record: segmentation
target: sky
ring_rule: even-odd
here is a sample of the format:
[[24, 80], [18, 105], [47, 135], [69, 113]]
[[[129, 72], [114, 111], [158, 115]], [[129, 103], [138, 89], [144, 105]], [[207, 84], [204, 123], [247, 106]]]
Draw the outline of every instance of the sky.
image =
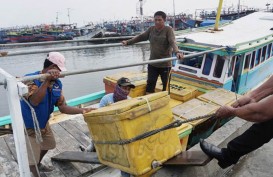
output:
[[[71, 23], [77, 23], [77, 26], [81, 26], [91, 22], [95, 23], [103, 21], [118, 20], [127, 20], [137, 16], [137, 7], [139, 3], [138, 0], [0, 0], [0, 28], [7, 27], [32, 25], [47, 24], [56, 24], [56, 18], [58, 13], [58, 23], [69, 23], [68, 12], [69, 8], [70, 19]], [[143, 0], [144, 2], [143, 9], [144, 15], [148, 16], [159, 10], [165, 11], [168, 14], [173, 14], [173, 1], [175, 5], [175, 13], [194, 13], [196, 9], [213, 8], [217, 8], [219, 1], [217, 0]], [[266, 8], [266, 3], [271, 3], [269, 7], [273, 7], [273, 0], [240, 0], [240, 4], [244, 6], [259, 8]], [[229, 7], [233, 5], [236, 9], [239, 0], [224, 0], [223, 7]]]

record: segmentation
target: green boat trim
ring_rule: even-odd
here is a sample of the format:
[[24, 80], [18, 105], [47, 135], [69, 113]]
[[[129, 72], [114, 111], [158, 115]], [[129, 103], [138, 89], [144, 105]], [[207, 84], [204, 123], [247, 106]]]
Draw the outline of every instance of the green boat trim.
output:
[[[75, 106], [83, 104], [97, 100], [102, 98], [105, 94], [105, 90], [103, 90], [98, 92], [97, 92], [83, 96], [72, 99], [67, 101], [67, 104], [70, 106]], [[0, 126], [2, 126], [6, 125], [11, 124], [11, 119], [10, 115], [5, 116], [1, 117], [0, 118]], [[56, 108], [55, 106], [54, 111], [58, 111], [59, 110], [57, 106]]]

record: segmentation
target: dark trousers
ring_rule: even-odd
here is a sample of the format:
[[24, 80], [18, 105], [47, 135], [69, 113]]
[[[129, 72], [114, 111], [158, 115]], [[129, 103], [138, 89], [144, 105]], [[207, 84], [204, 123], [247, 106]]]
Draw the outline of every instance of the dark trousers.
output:
[[168, 80], [169, 74], [171, 67], [167, 67], [161, 68], [155, 67], [151, 65], [148, 65], [148, 76], [147, 83], [146, 92], [153, 93], [155, 92], [155, 88], [158, 77], [160, 75], [163, 86], [163, 89], [161, 90], [165, 91], [166, 89], [167, 84]]
[[257, 149], [270, 141], [273, 137], [273, 119], [270, 120], [265, 122], [252, 124], [252, 126], [241, 135], [237, 137], [228, 143], [227, 148], [223, 148], [222, 150], [224, 158], [225, 159], [227, 163], [233, 164], [237, 163], [237, 162], [241, 156], [245, 155]]

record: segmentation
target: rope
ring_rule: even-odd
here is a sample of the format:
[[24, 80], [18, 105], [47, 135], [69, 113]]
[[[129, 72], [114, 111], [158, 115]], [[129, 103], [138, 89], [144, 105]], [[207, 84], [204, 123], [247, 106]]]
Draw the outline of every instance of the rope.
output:
[[31, 111], [33, 121], [35, 133], [36, 139], [36, 141], [39, 145], [42, 141], [43, 143], [43, 141], [40, 129], [38, 120], [34, 109], [26, 99], [25, 99], [22, 95], [21, 98], [29, 107]]
[[162, 131], [167, 130], [169, 129], [178, 127], [185, 123], [190, 122], [197, 120], [204, 119], [210, 117], [208, 118], [213, 118], [215, 115], [215, 113], [211, 114], [209, 114], [202, 116], [200, 116], [186, 120], [177, 120], [169, 124], [164, 126], [164, 127], [153, 130], [134, 137], [135, 138], [121, 140], [115, 141], [92, 141], [96, 144], [109, 144], [123, 145], [131, 143], [148, 137], [158, 133]]
[[152, 111], [148, 98], [144, 97], [143, 98], [146, 102], [150, 113]]
[[[33, 160], [35, 163], [35, 168], [37, 172], [38, 176], [39, 177], [40, 177], [39, 168], [38, 170], [37, 162], [34, 155], [33, 149], [31, 145], [29, 137], [27, 133], [27, 131], [24, 123], [24, 129], [26, 136], [27, 142], [28, 142], [31, 153], [31, 155], [33, 159]], [[37, 138], [36, 136], [36, 140], [37, 142]]]

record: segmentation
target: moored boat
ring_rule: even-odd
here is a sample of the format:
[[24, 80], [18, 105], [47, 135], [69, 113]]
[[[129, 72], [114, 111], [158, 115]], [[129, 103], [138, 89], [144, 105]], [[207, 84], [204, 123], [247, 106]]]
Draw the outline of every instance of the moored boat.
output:
[[[269, 67], [271, 67], [272, 59], [272, 32], [269, 27], [272, 19], [272, 14], [262, 13], [255, 13], [250, 17], [252, 22], [257, 18], [256, 24], [259, 24], [259, 33], [250, 33], [250, 30], [258, 31], [253, 26], [243, 27], [243, 25], [249, 25], [243, 18], [227, 26], [223, 27], [223, 31], [204, 31], [192, 34], [184, 34], [179, 37], [187, 40], [178, 44], [182, 50], [188, 54], [197, 54], [199, 55], [186, 58], [181, 62], [177, 61], [171, 72], [170, 89], [172, 99], [176, 100], [179, 104], [171, 107], [175, 108], [177, 106], [185, 105], [197, 97], [200, 101], [195, 100], [194, 107], [190, 107], [199, 110], [200, 106], [198, 104], [199, 101], [208, 102], [206, 105], [211, 105], [215, 107], [219, 106], [224, 103], [222, 102], [217, 103], [216, 101], [222, 101], [214, 91], [218, 88], [222, 88], [233, 91], [237, 93], [244, 93], [252, 89], [267, 78], [271, 73]], [[224, 49], [200, 55], [200, 51], [206, 51], [210, 49], [219, 48], [226, 45], [225, 49]], [[186, 112], [176, 113], [184, 116], [187, 119]], [[225, 104], [231, 104], [228, 100]], [[145, 77], [141, 79], [145, 82]], [[175, 98], [182, 99], [177, 101]], [[223, 93], [231, 93], [223, 91]], [[206, 101], [209, 97], [210, 101]], [[215, 93], [211, 95], [208, 93]], [[212, 96], [217, 95], [216, 98]], [[190, 106], [194, 104], [191, 102]], [[235, 94], [232, 95], [236, 98]], [[192, 118], [193, 115], [188, 117]], [[242, 30], [241, 34], [239, 30]]]

